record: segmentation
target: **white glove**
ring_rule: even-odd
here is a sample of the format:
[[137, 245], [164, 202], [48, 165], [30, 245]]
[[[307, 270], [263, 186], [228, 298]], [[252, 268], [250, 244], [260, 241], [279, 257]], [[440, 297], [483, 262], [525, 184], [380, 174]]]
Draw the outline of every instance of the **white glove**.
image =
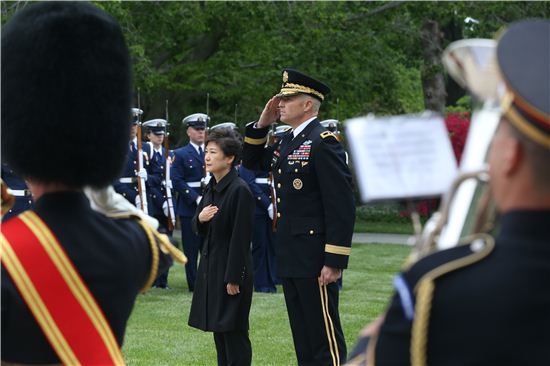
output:
[[146, 181], [147, 181], [148, 175], [147, 176], [147, 171], [143, 168], [142, 167], [138, 173], [138, 177], [144, 179]]
[[209, 173], [208, 175], [207, 175], [203, 178], [200, 180], [205, 183], [204, 184], [205, 186], [209, 184], [209, 182], [212, 177]]
[[202, 200], [202, 196], [198, 196], [196, 200], [196, 204], [199, 205], [200, 201]]
[[135, 203], [137, 208], [140, 208], [141, 206], [141, 200], [139, 195], [137, 195], [135, 199]]
[[267, 209], [267, 210], [269, 217], [269, 218], [273, 220], [274, 214], [274, 208], [272, 202]]
[[169, 215], [168, 216], [169, 210], [168, 201], [164, 201], [163, 206], [162, 204], [162, 209], [165, 216], [168, 217]]
[[130, 212], [138, 215], [156, 230], [159, 225], [158, 221], [154, 218], [145, 214], [140, 210], [135, 207], [121, 195], [114, 190], [112, 186], [107, 187], [102, 189], [93, 189], [89, 187], [84, 187], [84, 192], [89, 199], [92, 208], [97, 211], [106, 214], [111, 214], [125, 212]]
[[165, 179], [163, 182], [165, 186], [167, 189], [171, 189], [173, 188], [172, 181], [170, 180], [166, 181]]

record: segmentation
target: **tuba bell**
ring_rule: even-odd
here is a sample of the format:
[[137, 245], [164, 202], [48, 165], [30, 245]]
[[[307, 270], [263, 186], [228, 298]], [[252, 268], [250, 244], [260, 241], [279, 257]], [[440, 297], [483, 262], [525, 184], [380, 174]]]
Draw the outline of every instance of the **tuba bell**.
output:
[[498, 98], [499, 75], [496, 59], [496, 41], [488, 39], [471, 39], [454, 42], [443, 52], [443, 63], [447, 71], [462, 87], [466, 88], [481, 101], [480, 106], [474, 109], [463, 155], [458, 174], [450, 188], [443, 197], [439, 208], [426, 223], [422, 231], [417, 237], [412, 255], [407, 262], [412, 263], [432, 252], [469, 242], [469, 238], [479, 234], [490, 232], [494, 225], [496, 214], [496, 207], [490, 196], [488, 181], [489, 181], [487, 158], [490, 145], [500, 120], [501, 112], [497, 102]]

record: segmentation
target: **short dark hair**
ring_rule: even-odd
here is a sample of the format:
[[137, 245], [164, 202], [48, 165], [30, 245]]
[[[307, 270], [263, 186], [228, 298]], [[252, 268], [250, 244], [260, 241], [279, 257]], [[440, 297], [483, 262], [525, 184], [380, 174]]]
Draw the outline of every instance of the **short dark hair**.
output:
[[204, 146], [207, 146], [209, 142], [213, 142], [217, 144], [223, 152], [225, 156], [233, 156], [235, 157], [232, 163], [233, 168], [234, 167], [239, 164], [241, 158], [242, 148], [242, 138], [238, 132], [231, 128], [217, 128], [209, 133]]
[[[120, 26], [111, 16], [92, 4], [81, 2], [41, 2], [27, 6], [15, 14], [2, 29], [1, 46], [2, 77], [1, 82], [2, 159], [23, 177], [46, 183], [62, 183], [70, 187], [79, 188], [84, 186], [101, 187], [108, 185], [120, 174], [127, 152], [130, 133], [130, 112], [132, 93], [130, 58]], [[50, 137], [53, 130], [61, 137], [55, 140]]]
[[512, 123], [504, 117], [500, 119], [509, 125], [512, 136], [523, 146], [527, 159], [527, 163], [530, 167], [533, 175], [533, 179], [538, 188], [542, 191], [550, 192], [550, 169], [548, 169], [548, 163], [550, 160], [550, 149], [529, 138], [523, 133]]

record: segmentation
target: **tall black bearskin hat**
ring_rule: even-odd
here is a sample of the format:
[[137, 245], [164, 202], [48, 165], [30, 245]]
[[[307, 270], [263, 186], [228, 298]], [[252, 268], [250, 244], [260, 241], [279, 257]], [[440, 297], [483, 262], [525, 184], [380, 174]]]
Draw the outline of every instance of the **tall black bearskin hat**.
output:
[[1, 143], [2, 159], [24, 178], [47, 183], [55, 182], [78, 188], [83, 186], [102, 187], [108, 185], [119, 175], [125, 158], [130, 132], [131, 74], [129, 54], [122, 32], [117, 22], [103, 11], [89, 3], [75, 2], [44, 2], [28, 6], [18, 13], [2, 28], [1, 47]]

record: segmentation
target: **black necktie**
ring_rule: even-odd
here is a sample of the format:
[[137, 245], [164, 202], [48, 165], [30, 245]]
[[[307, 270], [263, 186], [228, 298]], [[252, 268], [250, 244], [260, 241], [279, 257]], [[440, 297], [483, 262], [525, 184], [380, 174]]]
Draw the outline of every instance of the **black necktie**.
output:
[[132, 141], [131, 140], [130, 145], [131, 151], [134, 152], [136, 151], [136, 147], [134, 142]]
[[198, 147], [199, 155], [201, 158], [204, 158], [204, 155], [203, 150], [201, 146]]

